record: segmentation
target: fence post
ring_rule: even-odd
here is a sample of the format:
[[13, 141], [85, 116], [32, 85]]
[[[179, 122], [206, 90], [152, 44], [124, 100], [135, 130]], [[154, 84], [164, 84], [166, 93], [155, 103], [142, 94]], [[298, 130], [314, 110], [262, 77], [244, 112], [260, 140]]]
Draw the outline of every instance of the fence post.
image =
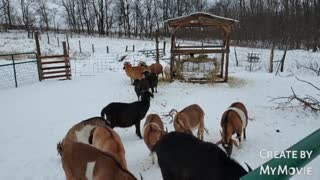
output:
[[60, 37], [57, 37], [57, 41], [58, 47], [60, 47], [59, 38]]
[[234, 51], [236, 63], [236, 67], [240, 66], [239, 65], [238, 58], [237, 57], [236, 46], [234, 46]]
[[41, 53], [39, 39], [39, 32], [36, 32], [35, 35], [36, 47], [37, 55], [40, 56], [41, 56]]
[[135, 52], [135, 45], [133, 45], [133, 52]]
[[14, 55], [11, 55], [13, 64], [13, 68], [15, 81], [15, 87], [17, 88], [18, 87], [16, 73], [16, 69], [15, 64]]
[[158, 30], [156, 30], [156, 39], [155, 37], [156, 41], [156, 63], [159, 63], [159, 57], [160, 59], [159, 54], [159, 37], [158, 39], [159, 33], [158, 35]]
[[69, 41], [68, 35], [66, 35], [66, 37], [68, 48], [68, 52], [70, 50]]
[[94, 44], [92, 44], [92, 52], [95, 53], [94, 46]]
[[107, 53], [109, 53], [109, 47], [107, 46], [106, 45]]
[[39, 32], [35, 32], [36, 49], [36, 54], [38, 67], [39, 79], [41, 82], [43, 78], [42, 69], [41, 60], [40, 55], [41, 57], [41, 52], [39, 40]]
[[68, 50], [67, 49], [67, 45], [65, 41], [62, 42], [63, 46], [63, 53], [65, 62], [66, 70], [66, 79], [71, 79], [70, 75], [71, 77], [70, 67], [71, 69], [70, 64], [68, 57], [69, 58]]
[[82, 53], [81, 46], [81, 41], [79, 39], [79, 47], [80, 53]]
[[125, 52], [129, 51], [128, 50], [128, 45], [126, 45], [126, 49]]
[[166, 51], [166, 41], [164, 41], [163, 44], [163, 54], [165, 57], [166, 53], [165, 55]]

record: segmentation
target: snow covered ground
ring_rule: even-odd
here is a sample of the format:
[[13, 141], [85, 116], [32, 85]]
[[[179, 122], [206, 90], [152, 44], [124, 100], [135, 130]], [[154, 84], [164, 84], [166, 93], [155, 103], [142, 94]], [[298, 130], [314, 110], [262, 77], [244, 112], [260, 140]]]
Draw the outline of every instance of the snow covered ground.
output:
[[[0, 142], [1, 146], [0, 155], [0, 179], [60, 180], [65, 178], [60, 159], [56, 150], [56, 144], [63, 138], [70, 127], [83, 120], [94, 116], [98, 116], [102, 108], [110, 102], [131, 102], [137, 99], [129, 80], [122, 68], [122, 62], [117, 61], [124, 51], [126, 45], [135, 45], [137, 50], [154, 48], [154, 41], [131, 40], [110, 38], [85, 38], [70, 38], [72, 61], [80, 61], [87, 58], [91, 59], [93, 64], [102, 61], [107, 68], [100, 71], [101, 73], [87, 73], [75, 75], [71, 81], [48, 80], [20, 87], [16, 89], [0, 89], [0, 119], [2, 123], [0, 130]], [[298, 107], [282, 109], [275, 109], [276, 105], [270, 101], [270, 97], [288, 96], [291, 92], [290, 87], [294, 88], [297, 94], [302, 95], [306, 94], [317, 95], [315, 89], [295, 79], [294, 75], [320, 86], [320, 79], [315, 74], [297, 66], [297, 62], [306, 64], [316, 61], [320, 62], [320, 53], [314, 53], [300, 50], [288, 51], [287, 57], [286, 72], [278, 76], [266, 73], [270, 50], [263, 49], [241, 48], [237, 47], [237, 52], [241, 67], [235, 67], [234, 48], [232, 47], [231, 53], [230, 84], [193, 84], [176, 81], [172, 83], [160, 82], [158, 89], [159, 91], [151, 101], [151, 105], [148, 113], [166, 114], [173, 108], [180, 110], [186, 106], [195, 103], [199, 104], [205, 111], [205, 125], [209, 130], [209, 134], [205, 134], [205, 141], [214, 142], [219, 140], [220, 119], [223, 112], [232, 102], [243, 101], [247, 107], [249, 116], [252, 120], [248, 122], [247, 135], [247, 140], [241, 144], [241, 148], [233, 150], [232, 157], [242, 164], [246, 162], [254, 169], [269, 160], [260, 157], [260, 149], [283, 151], [320, 127], [319, 116], [313, 113]], [[116, 128], [124, 143], [129, 170], [138, 178], [140, 172], [146, 180], [151, 179], [158, 180], [162, 179], [159, 167], [151, 164], [148, 150], [143, 140], [138, 139], [134, 132], [134, 128], [121, 129]], [[0, 34], [0, 52], [34, 51], [34, 41], [23, 40], [24, 36], [20, 34], [18, 39], [16, 35], [8, 34]], [[261, 53], [261, 62], [257, 71], [249, 72], [245, 70], [248, 65], [246, 61], [247, 52]], [[320, 178], [320, 156], [306, 166], [312, 168], [313, 176], [295, 176], [294, 179], [311, 179], [315, 180]], [[130, 53], [125, 61], [136, 62], [140, 60], [147, 60], [150, 64], [152, 60], [138, 53]], [[42, 42], [43, 51], [49, 53], [62, 53], [61, 48]], [[166, 127], [172, 132], [174, 126], [169, 123], [171, 119], [163, 119]], [[85, 54], [79, 54], [77, 47], [79, 39], [83, 43], [82, 48]], [[275, 60], [281, 59], [283, 51], [275, 51]], [[92, 43], [95, 43], [96, 54], [90, 54]], [[105, 53], [106, 43], [110, 48], [110, 54]], [[91, 65], [87, 64], [78, 66], [82, 67]]]

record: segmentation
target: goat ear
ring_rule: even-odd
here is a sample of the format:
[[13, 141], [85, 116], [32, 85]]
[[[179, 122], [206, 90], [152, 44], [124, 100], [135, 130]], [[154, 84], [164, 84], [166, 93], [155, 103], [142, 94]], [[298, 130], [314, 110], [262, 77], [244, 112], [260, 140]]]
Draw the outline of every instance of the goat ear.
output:
[[222, 142], [222, 140], [219, 140], [216, 144], [216, 145], [220, 145]]
[[233, 144], [237, 147], [239, 148], [238, 142], [233, 139], [232, 140]]

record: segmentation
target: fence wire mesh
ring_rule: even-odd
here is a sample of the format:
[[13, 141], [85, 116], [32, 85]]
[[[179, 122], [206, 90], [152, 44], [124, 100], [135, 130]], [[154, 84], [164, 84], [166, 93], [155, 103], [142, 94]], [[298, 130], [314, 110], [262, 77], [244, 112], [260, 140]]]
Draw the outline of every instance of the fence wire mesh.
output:
[[18, 56], [14, 54], [8, 56], [4, 55], [0, 55], [0, 89], [19, 87], [20, 86], [34, 83], [40, 80], [39, 79], [39, 78], [37, 62], [36, 57], [34, 54], [26, 53], [28, 59], [25, 59], [21, 58], [23, 54], [19, 54]]
[[[70, 61], [71, 65], [71, 69], [72, 75], [73, 77], [82, 76], [94, 76], [100, 73], [106, 72], [108, 71], [117, 72], [121, 71], [123, 62], [119, 62], [119, 58], [120, 60], [122, 56], [116, 53], [111, 53], [109, 54], [102, 54], [91, 56], [93, 55], [86, 55], [78, 56], [77, 58]], [[128, 56], [127, 58], [133, 58], [129, 56]]]

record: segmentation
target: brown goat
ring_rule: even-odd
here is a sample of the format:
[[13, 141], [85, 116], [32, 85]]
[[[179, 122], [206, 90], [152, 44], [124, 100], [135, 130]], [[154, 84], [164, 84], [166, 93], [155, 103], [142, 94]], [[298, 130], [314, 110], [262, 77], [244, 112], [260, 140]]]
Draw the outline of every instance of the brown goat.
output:
[[181, 132], [192, 134], [192, 130], [198, 127], [198, 130], [197, 137], [202, 140], [203, 139], [204, 127], [204, 112], [200, 106], [196, 104], [195, 104], [188, 106], [176, 114], [174, 118], [174, 127], [176, 131]]
[[149, 72], [157, 74], [157, 75], [162, 74], [162, 77], [164, 77], [163, 72], [163, 68], [161, 64], [159, 63], [153, 63], [155, 64], [151, 64], [151, 65], [146, 67], [147, 71], [149, 71]]
[[119, 161], [121, 164], [123, 168], [127, 169], [127, 165], [125, 157], [125, 150], [123, 144], [119, 135], [112, 129], [108, 127], [104, 126], [99, 126], [92, 130], [92, 142], [93, 146], [105, 152], [108, 152], [112, 154], [119, 159]]
[[222, 144], [228, 155], [230, 156], [232, 152], [232, 148], [233, 144], [238, 147], [239, 147], [238, 143], [233, 138], [232, 140], [232, 135], [236, 133], [240, 143], [241, 141], [242, 131], [243, 133], [244, 139], [246, 139], [246, 129], [248, 122], [248, 114], [246, 108], [243, 103], [239, 102], [235, 102], [224, 112], [222, 116], [221, 121], [222, 133], [220, 130], [220, 132], [222, 139], [216, 143], [218, 144], [216, 145]]
[[58, 143], [57, 148], [58, 153], [61, 155], [61, 147], [62, 145], [65, 146], [69, 143], [73, 141], [76, 142], [80, 142], [84, 143], [89, 144], [89, 139], [90, 133], [92, 129], [98, 126], [109, 126], [108, 122], [104, 119], [100, 117], [95, 117], [82, 121], [79, 123], [75, 125], [70, 129], [69, 130], [66, 135], [62, 141]]
[[139, 80], [144, 79], [143, 71], [147, 68], [143, 66], [139, 66], [133, 67], [132, 66], [129, 62], [125, 62], [124, 65], [123, 69], [126, 71], [127, 76], [131, 78], [131, 82], [132, 84], [132, 80], [139, 79]]
[[122, 180], [137, 180], [129, 171], [122, 167], [119, 161], [110, 153], [101, 151], [94, 147], [83, 143], [72, 142], [66, 146], [61, 146], [62, 155], [62, 159], [61, 159], [63, 167], [67, 180], [86, 180], [90, 179], [95, 180], [103, 180], [107, 179]]
[[155, 155], [153, 151], [153, 148], [156, 144], [166, 133], [164, 130], [164, 126], [162, 121], [158, 114], [149, 114], [146, 119], [143, 130], [144, 132], [144, 141], [148, 148], [151, 152], [152, 160], [153, 165], [155, 161]]

